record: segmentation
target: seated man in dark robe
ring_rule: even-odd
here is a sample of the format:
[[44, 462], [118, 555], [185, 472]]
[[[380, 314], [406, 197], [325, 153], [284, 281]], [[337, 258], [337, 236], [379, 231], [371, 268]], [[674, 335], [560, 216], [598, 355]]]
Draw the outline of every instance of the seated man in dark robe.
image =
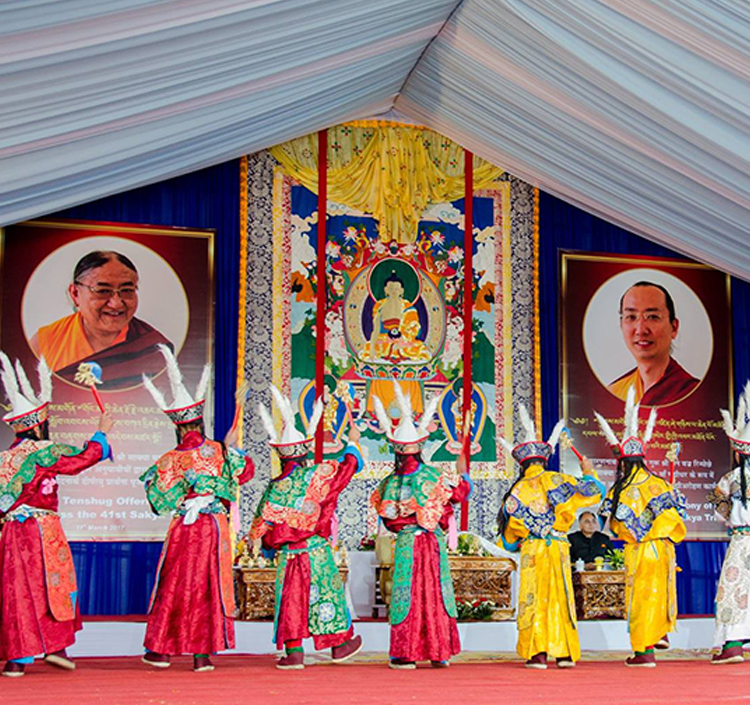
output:
[[582, 559], [586, 565], [592, 564], [597, 557], [606, 557], [613, 549], [610, 537], [598, 530], [598, 522], [593, 512], [583, 512], [579, 518], [579, 531], [568, 534], [568, 540], [570, 544], [570, 557], [571, 563], [575, 563], [578, 559]]
[[73, 382], [80, 362], [96, 362], [102, 369], [102, 390], [122, 389], [140, 384], [142, 373], [155, 374], [164, 368], [163, 358], [156, 347], [160, 344], [173, 345], [161, 333], [149, 324], [135, 317], [138, 304], [138, 273], [132, 261], [119, 252], [95, 251], [88, 254], [77, 263], [68, 292], [77, 310], [72, 314], [40, 328], [29, 343], [37, 356], [43, 355], [54, 372], [59, 376]]

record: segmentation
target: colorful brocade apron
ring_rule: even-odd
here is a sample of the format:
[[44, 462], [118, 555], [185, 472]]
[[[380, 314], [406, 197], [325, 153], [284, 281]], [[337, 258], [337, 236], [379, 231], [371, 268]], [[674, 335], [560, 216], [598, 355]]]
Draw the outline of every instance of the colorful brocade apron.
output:
[[[416, 537], [421, 533], [429, 533], [418, 525], [414, 524], [406, 526], [399, 531], [396, 541], [394, 563], [394, 574], [389, 615], [391, 625], [397, 625], [405, 620], [411, 609], [412, 582], [414, 555], [414, 545]], [[457, 618], [457, 612], [452, 581], [448, 559], [447, 544], [444, 533], [440, 527], [436, 527], [433, 533], [436, 537], [439, 549], [440, 573], [440, 584], [444, 607], [450, 618]]]
[[310, 564], [310, 585], [308, 623], [308, 629], [311, 635], [326, 635], [344, 632], [351, 626], [351, 618], [346, 602], [344, 587], [339, 570], [335, 563], [330, 543], [322, 537], [315, 535], [306, 540], [306, 548], [290, 549], [285, 545], [281, 547], [277, 554], [277, 569], [275, 589], [274, 643], [276, 639], [287, 563], [298, 555], [307, 553]]

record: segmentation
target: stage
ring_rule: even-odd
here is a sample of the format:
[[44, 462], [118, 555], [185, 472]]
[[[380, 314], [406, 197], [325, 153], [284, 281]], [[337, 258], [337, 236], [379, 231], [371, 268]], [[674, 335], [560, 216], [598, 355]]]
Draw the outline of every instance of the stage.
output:
[[176, 657], [168, 670], [160, 671], [141, 663], [145, 616], [125, 618], [88, 618], [71, 653], [77, 659], [77, 670], [72, 673], [58, 671], [38, 660], [21, 680], [0, 679], [0, 698], [11, 705], [49, 702], [52, 691], [57, 705], [86, 705], [90, 703], [157, 703], [161, 704], [258, 703], [328, 705], [332, 703], [393, 705], [405, 703], [496, 703], [506, 700], [514, 703], [576, 704], [602, 702], [612, 705], [619, 703], [711, 703], [734, 702], [741, 698], [750, 665], [716, 667], [710, 664], [710, 649], [714, 623], [711, 617], [684, 617], [678, 620], [678, 631], [672, 635], [672, 650], [658, 653], [659, 667], [649, 670], [624, 668], [623, 661], [629, 653], [626, 625], [623, 620], [579, 621], [582, 659], [572, 672], [551, 667], [545, 672], [527, 670], [515, 652], [516, 622], [468, 622], [458, 623], [463, 650], [447, 670], [435, 670], [422, 663], [416, 671], [394, 671], [387, 667], [389, 624], [384, 620], [357, 620], [355, 630], [364, 637], [364, 651], [347, 664], [332, 665], [329, 652], [315, 653], [307, 640], [305, 670], [281, 672], [274, 667], [276, 657], [270, 621], [236, 622], [236, 649], [214, 657], [215, 672], [194, 675], [190, 656]]
[[468, 653], [456, 659], [449, 669], [434, 670], [427, 666], [411, 671], [394, 671], [387, 668], [384, 654], [361, 653], [352, 664], [335, 665], [316, 659], [302, 671], [281, 672], [275, 668], [273, 656], [235, 655], [217, 657], [214, 673], [193, 674], [189, 657], [176, 658], [170, 668], [161, 672], [142, 664], [138, 658], [80, 658], [76, 672], [63, 672], [40, 663], [31, 667], [22, 679], [0, 679], [0, 692], [3, 704], [15, 705], [54, 702], [58, 705], [157, 703], [161, 704], [200, 705], [238, 703], [300, 705], [360, 704], [365, 705], [468, 703], [475, 705], [504, 702], [582, 705], [586, 703], [620, 704], [723, 703], [744, 701], [750, 665], [711, 667], [707, 654], [665, 653], [656, 669], [626, 669], [621, 662], [622, 654], [603, 655], [586, 652], [576, 669], [531, 671], [510, 655]]
[[[112, 621], [88, 618], [70, 653], [75, 657], [111, 657], [141, 655], [145, 625], [145, 616]], [[514, 651], [517, 633], [515, 621], [503, 622], [467, 622], [458, 624], [463, 652], [489, 653]], [[629, 646], [626, 623], [620, 620], [580, 621], [578, 626], [582, 650], [598, 652], [628, 652]], [[712, 617], [686, 617], [678, 620], [678, 629], [670, 638], [675, 649], [691, 651], [706, 651], [711, 648], [714, 622]], [[239, 622], [235, 622], [236, 649], [231, 653], [261, 655], [275, 653], [272, 637], [272, 625], [271, 621]], [[356, 632], [362, 635], [367, 652], [388, 652], [389, 627], [385, 620], [361, 620], [354, 623]], [[306, 644], [307, 651], [311, 651], [311, 645]]]

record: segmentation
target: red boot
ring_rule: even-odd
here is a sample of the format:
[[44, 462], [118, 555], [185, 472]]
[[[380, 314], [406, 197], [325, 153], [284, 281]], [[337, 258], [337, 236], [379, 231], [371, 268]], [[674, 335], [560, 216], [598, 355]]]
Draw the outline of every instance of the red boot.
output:
[[712, 665], [718, 665], [740, 663], [744, 662], [742, 645], [738, 646], [724, 647], [720, 653], [713, 656], [711, 661]]
[[300, 670], [304, 669], [304, 651], [301, 649], [296, 649], [288, 653], [277, 662], [276, 667], [282, 670]]
[[657, 664], [653, 651], [648, 651], [644, 653], [638, 653], [626, 659], [625, 665], [629, 667], [650, 668], [655, 668]]
[[399, 658], [392, 658], [389, 662], [389, 667], [393, 669], [400, 670], [411, 670], [416, 669], [416, 663], [414, 662]]
[[534, 669], [543, 670], [547, 669], [547, 654], [544, 652], [540, 652], [527, 661], [525, 665], [528, 668]]
[[209, 655], [194, 655], [194, 665], [193, 670], [197, 673], [208, 672], [212, 672], [215, 668], [210, 659]]
[[362, 647], [362, 637], [358, 635], [340, 645], [332, 647], [332, 661], [335, 663], [342, 663], [353, 657], [361, 651]]
[[170, 657], [169, 655], [161, 654], [155, 652], [147, 651], [142, 658], [142, 662], [156, 668], [163, 669], [169, 668], [171, 664]]
[[11, 661], [8, 661], [5, 666], [2, 672], [2, 676], [17, 678], [21, 677], [25, 675], [25, 665], [23, 664]]
[[45, 663], [61, 669], [70, 671], [75, 670], [76, 666], [74, 662], [68, 657], [65, 649], [63, 649], [58, 651], [45, 655], [44, 659]]

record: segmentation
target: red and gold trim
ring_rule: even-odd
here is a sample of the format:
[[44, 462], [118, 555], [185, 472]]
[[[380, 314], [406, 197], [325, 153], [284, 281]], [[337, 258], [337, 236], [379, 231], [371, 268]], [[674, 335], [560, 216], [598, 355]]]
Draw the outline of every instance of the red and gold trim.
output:
[[24, 431], [40, 425], [46, 421], [48, 417], [49, 407], [49, 402], [45, 402], [44, 404], [29, 412], [15, 416], [10, 416], [6, 415], [3, 419], [6, 423], [12, 427], [16, 433]]
[[201, 400], [189, 406], [177, 409], [165, 409], [164, 412], [174, 424], [179, 425], [196, 422], [202, 420], [204, 414], [205, 400]]
[[289, 443], [275, 443], [269, 442], [270, 445], [282, 459], [287, 459], [298, 458], [306, 456], [309, 452], [313, 450], [313, 444], [316, 442], [314, 436], [303, 440]]

